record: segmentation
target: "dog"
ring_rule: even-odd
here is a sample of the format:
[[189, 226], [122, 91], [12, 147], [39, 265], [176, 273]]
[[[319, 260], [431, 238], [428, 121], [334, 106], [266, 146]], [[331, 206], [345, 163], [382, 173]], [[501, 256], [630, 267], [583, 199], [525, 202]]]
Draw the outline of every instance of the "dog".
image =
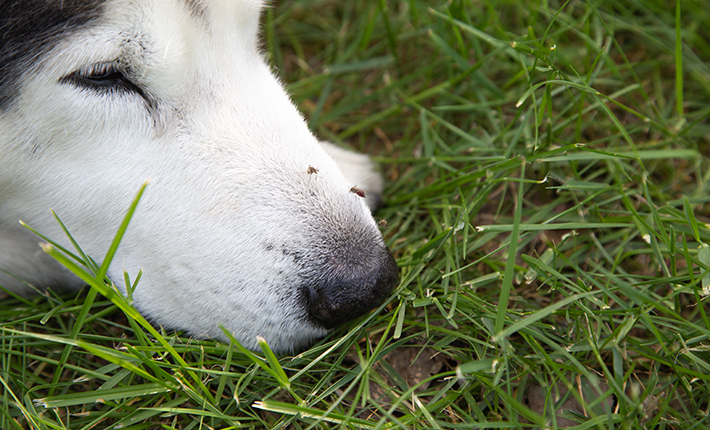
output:
[[370, 158], [317, 140], [265, 60], [259, 44], [259, 23], [264, 4], [258, 0], [1, 0], [0, 5], [0, 209], [0, 287], [19, 295], [46, 288], [80, 289], [84, 283], [40, 249], [39, 238], [20, 224], [19, 220], [71, 249], [71, 244], [49, 210], [53, 208], [86, 254], [101, 262], [140, 184], [151, 178], [107, 274], [124, 295], [124, 270], [132, 276], [144, 271], [133, 297], [134, 306], [155, 326], [180, 329], [193, 336], [225, 339], [220, 324], [247, 348], [256, 349], [259, 335], [277, 352], [295, 351], [326, 335], [331, 328], [369, 312], [390, 296], [399, 279], [398, 268], [370, 212], [383, 183]]

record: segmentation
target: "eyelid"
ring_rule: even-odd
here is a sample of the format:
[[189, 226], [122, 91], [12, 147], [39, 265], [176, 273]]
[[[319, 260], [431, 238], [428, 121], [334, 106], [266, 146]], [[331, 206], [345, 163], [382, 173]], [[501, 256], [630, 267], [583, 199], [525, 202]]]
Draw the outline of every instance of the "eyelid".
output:
[[142, 87], [131, 80], [131, 76], [130, 69], [122, 66], [116, 61], [111, 62], [101, 62], [80, 68], [73, 72], [63, 77], [59, 80], [60, 83], [73, 85], [80, 89], [94, 92], [100, 95], [108, 95], [118, 93], [132, 94], [140, 96], [143, 100], [151, 116], [158, 122], [157, 100], [150, 96]]
[[152, 100], [141, 87], [133, 82], [130, 78], [130, 71], [123, 67], [117, 62], [102, 62], [83, 67], [61, 78], [60, 82], [76, 85], [77, 87], [94, 91], [101, 93], [112, 92], [125, 92], [138, 94], [151, 106], [154, 104]]
[[83, 67], [61, 78], [59, 82], [66, 83], [70, 83], [85, 88], [97, 90], [121, 90], [136, 91], [137, 87], [126, 77], [127, 73], [115, 62], [102, 62]]
[[76, 71], [86, 77], [97, 76], [101, 76], [106, 75], [112, 73], [119, 73], [124, 74], [122, 69], [117, 62], [102, 62], [93, 64], [84, 70], [80, 69]]

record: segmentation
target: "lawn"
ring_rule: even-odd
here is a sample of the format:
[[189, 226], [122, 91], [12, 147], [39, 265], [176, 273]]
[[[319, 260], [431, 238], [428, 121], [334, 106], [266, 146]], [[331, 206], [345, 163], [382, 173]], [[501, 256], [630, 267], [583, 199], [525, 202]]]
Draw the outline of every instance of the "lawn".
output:
[[292, 0], [278, 2], [264, 14], [263, 49], [318, 136], [374, 155], [386, 177], [385, 207], [375, 213], [402, 272], [398, 290], [375, 312], [339, 328], [311, 348], [294, 356], [273, 356], [267, 346], [258, 355], [242, 351], [239, 346], [156, 331], [99, 277], [80, 294], [2, 299], [0, 309], [0, 429], [44, 429], [407, 428], [449, 428], [710, 429], [710, 115], [710, 8], [705, 0], [541, 1], [503, 0], [437, 1]]

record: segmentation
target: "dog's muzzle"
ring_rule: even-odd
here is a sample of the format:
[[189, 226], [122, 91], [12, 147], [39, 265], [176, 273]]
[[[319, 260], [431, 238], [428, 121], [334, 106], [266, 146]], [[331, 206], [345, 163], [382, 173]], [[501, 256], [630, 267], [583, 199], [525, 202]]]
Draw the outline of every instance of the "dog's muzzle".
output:
[[[365, 314], [382, 303], [389, 295], [397, 285], [399, 280], [399, 271], [395, 260], [388, 247], [382, 247], [364, 259], [352, 264], [344, 270], [324, 271], [332, 274], [322, 278], [307, 288], [307, 294], [308, 310], [313, 320], [325, 328], [329, 329]], [[332, 260], [329, 264], [338, 264]], [[343, 273], [340, 275], [333, 275], [333, 273]]]

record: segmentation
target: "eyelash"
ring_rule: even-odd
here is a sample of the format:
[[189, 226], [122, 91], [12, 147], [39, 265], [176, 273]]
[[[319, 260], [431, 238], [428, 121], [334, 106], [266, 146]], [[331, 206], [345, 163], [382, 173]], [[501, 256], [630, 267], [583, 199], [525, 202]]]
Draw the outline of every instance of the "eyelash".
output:
[[142, 89], [131, 81], [126, 75], [125, 71], [115, 63], [98, 63], [86, 68], [79, 69], [61, 78], [61, 83], [69, 83], [77, 86], [83, 88], [101, 93], [118, 92], [127, 92], [137, 94], [147, 100], [146, 95]]

